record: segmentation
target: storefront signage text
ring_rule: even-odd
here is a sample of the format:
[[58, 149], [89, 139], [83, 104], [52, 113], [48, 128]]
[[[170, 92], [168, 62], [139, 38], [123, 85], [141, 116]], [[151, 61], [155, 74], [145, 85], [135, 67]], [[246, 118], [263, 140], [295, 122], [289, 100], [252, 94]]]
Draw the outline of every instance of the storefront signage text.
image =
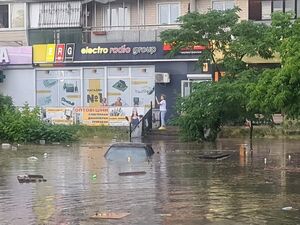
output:
[[10, 62], [9, 59], [8, 55], [7, 50], [6, 48], [0, 48], [0, 64], [8, 64]]
[[139, 47], [134, 47], [132, 48], [125, 45], [123, 45], [119, 47], [109, 47], [111, 48], [106, 47], [102, 47], [100, 46], [92, 48], [88, 46], [85, 47], [81, 49], [81, 54], [85, 55], [86, 54], [128, 54], [132, 53], [133, 55], [144, 54], [154, 54], [157, 50], [158, 49], [154, 46], [144, 47], [143, 46]]
[[17, 65], [24, 64], [22, 65], [28, 64], [32, 64], [32, 47], [1, 47], [0, 50], [0, 65]]

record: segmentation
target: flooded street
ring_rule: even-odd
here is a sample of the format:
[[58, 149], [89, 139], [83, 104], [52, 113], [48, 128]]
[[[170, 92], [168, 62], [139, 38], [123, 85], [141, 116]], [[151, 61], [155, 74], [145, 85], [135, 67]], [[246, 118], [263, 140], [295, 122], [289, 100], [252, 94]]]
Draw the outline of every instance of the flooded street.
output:
[[[219, 225], [255, 224], [286, 225], [300, 225], [300, 141], [263, 139], [255, 142], [253, 156], [240, 154], [240, 145], [248, 142], [238, 139], [223, 139], [214, 144], [189, 144], [170, 141], [153, 141], [152, 146], [155, 152], [151, 160], [142, 163], [126, 162], [122, 164], [107, 162], [103, 156], [110, 142], [93, 140], [89, 142], [76, 143], [70, 146], [55, 145], [43, 146], [24, 146], [15, 151], [9, 150], [0, 150], [0, 225], [63, 224], [85, 225], [104, 224], [156, 225], [165, 224], [177, 225], [181, 224], [202, 225], [210, 224]], [[94, 220], [89, 218], [97, 212], [127, 212], [131, 215], [119, 220]], [[24, 174], [42, 174], [47, 182], [19, 184], [17, 176]], [[199, 158], [205, 152], [222, 152], [230, 154], [230, 157], [220, 160]], [[145, 171], [146, 175], [136, 176], [119, 176], [118, 172]], [[33, 155], [39, 160], [27, 160]]]

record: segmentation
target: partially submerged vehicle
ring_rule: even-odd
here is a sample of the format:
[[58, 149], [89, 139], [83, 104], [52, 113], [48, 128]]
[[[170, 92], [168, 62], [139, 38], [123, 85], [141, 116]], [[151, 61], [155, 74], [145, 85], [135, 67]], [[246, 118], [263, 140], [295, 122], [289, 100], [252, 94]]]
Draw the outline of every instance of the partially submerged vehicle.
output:
[[110, 146], [104, 155], [107, 160], [112, 161], [121, 161], [134, 162], [147, 161], [154, 153], [154, 151], [150, 145], [142, 143], [137, 143], [126, 142], [122, 143], [115, 143]]

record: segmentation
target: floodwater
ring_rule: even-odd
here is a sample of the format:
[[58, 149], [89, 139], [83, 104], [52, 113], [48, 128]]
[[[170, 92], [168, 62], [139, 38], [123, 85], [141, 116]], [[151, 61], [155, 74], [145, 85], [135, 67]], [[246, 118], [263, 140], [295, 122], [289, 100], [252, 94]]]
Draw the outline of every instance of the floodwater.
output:
[[[177, 225], [181, 224], [196, 225], [234, 225], [241, 224], [300, 225], [300, 141], [276, 140], [260, 140], [255, 142], [253, 154], [240, 154], [240, 145], [247, 142], [239, 139], [223, 139], [214, 144], [189, 144], [172, 141], [152, 141], [155, 152], [152, 160], [136, 164], [132, 162], [125, 162], [121, 164], [116, 164], [106, 161], [103, 156], [110, 141], [101, 141], [93, 140], [89, 142], [74, 144], [70, 146], [55, 145], [43, 146], [23, 146], [17, 150], [0, 150], [0, 225], [62, 224], [86, 225], [103, 224], [154, 225]], [[89, 219], [97, 212], [124, 212], [131, 213], [127, 217], [117, 220]], [[16, 176], [23, 174], [42, 174], [48, 182], [19, 184]], [[231, 157], [220, 160], [199, 159], [204, 152], [220, 152], [229, 153]], [[146, 175], [136, 176], [119, 176], [118, 172], [145, 171]], [[35, 162], [26, 159], [32, 155], [38, 158]]]

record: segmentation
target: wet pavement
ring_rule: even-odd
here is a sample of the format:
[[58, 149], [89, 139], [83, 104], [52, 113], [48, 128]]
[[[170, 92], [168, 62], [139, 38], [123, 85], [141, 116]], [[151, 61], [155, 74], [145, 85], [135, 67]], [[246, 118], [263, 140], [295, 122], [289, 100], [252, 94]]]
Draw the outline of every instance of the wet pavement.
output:
[[[110, 141], [99, 141], [95, 140], [75, 144], [71, 146], [52, 145], [46, 146], [23, 146], [16, 151], [8, 150], [0, 150], [0, 225], [62, 224], [73, 224], [92, 225], [96, 224], [165, 225], [169, 224], [176, 225], [182, 224], [201, 225], [211, 224], [215, 225], [260, 224], [281, 225], [300, 224], [300, 141], [280, 140], [259, 140], [254, 143], [254, 149], [252, 157], [249, 151], [246, 155], [240, 150], [240, 145], [248, 142], [240, 139], [223, 139], [214, 144], [189, 144], [172, 141], [153, 141], [152, 145], [155, 151], [152, 160], [140, 163], [128, 162], [123, 164], [107, 162], [103, 156]], [[131, 214], [119, 220], [94, 220], [89, 218], [97, 212], [110, 212], [128, 212]], [[48, 182], [18, 184], [17, 176], [23, 174], [42, 174]], [[227, 153], [231, 156], [222, 160], [210, 160], [198, 158], [203, 152], [212, 154], [217, 153]], [[145, 171], [146, 175], [134, 176], [119, 176], [118, 172]], [[27, 160], [33, 155], [39, 160]]]

